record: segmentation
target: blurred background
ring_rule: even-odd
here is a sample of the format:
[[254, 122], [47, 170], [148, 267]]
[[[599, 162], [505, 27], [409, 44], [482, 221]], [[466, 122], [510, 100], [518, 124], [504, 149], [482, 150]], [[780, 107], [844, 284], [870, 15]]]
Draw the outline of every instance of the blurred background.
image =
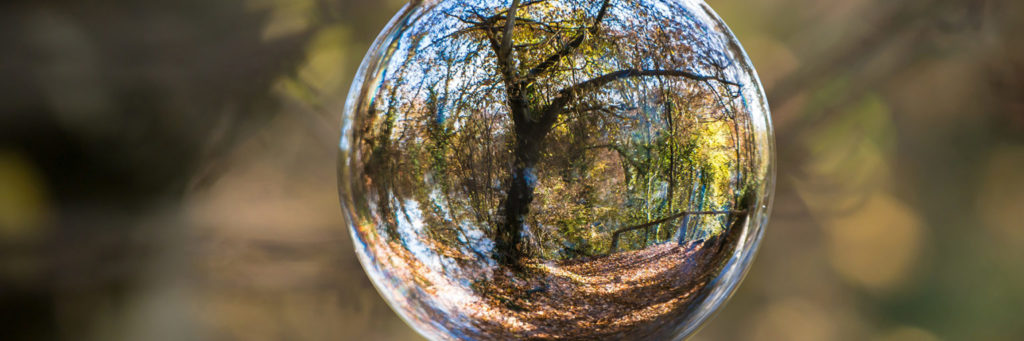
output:
[[[339, 209], [334, 171], [340, 112], [352, 77], [371, 42], [404, 0], [37, 1], [11, 0], [0, 7], [0, 340], [415, 340], [420, 338], [391, 312], [360, 269]], [[1024, 3], [1010, 0], [841, 0], [708, 0], [743, 42], [767, 89], [777, 130], [779, 175], [775, 211], [754, 269], [731, 301], [694, 340], [1024, 340], [1024, 182]]]

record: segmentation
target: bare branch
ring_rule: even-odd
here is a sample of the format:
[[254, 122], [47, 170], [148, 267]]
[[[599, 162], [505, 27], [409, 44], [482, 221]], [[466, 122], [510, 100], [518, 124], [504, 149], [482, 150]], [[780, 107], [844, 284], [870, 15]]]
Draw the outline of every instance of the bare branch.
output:
[[[550, 22], [543, 22], [533, 19], [518, 16], [514, 18], [518, 25], [522, 23], [540, 27], [543, 31], [551, 33], [556, 33], [556, 30], [563, 30], [567, 29], [566, 27], [554, 24]], [[505, 20], [507, 16], [495, 16], [493, 21]]]
[[[447, 11], [440, 12], [446, 16], [447, 16], [452, 18], [469, 25], [472, 27], [477, 27], [482, 24], [482, 22], [474, 21], [463, 18], [457, 15], [451, 13]], [[478, 13], [476, 17], [479, 17]]]
[[528, 80], [534, 78], [548, 71], [561, 60], [566, 57], [580, 46], [584, 41], [587, 35], [592, 35], [596, 33], [605, 17], [610, 6], [610, 0], [604, 0], [601, 8], [593, 24], [586, 30], [580, 33], [560, 50], [546, 59], [542, 62], [530, 70], [527, 76]]
[[555, 118], [565, 109], [563, 108], [577, 98], [581, 93], [600, 88], [608, 84], [618, 80], [630, 78], [663, 76], [676, 77], [682, 77], [697, 81], [704, 81], [715, 80], [724, 84], [735, 86], [739, 86], [738, 83], [722, 79], [716, 76], [704, 75], [682, 70], [650, 70], [628, 69], [609, 73], [577, 84], [560, 91], [559, 96], [554, 99], [542, 113], [540, 121], [549, 124], [553, 123]]
[[[527, 1], [522, 3], [517, 7], [520, 9], [525, 8], [539, 4], [544, 3], [550, 1], [548, 0], [535, 0], [531, 1]], [[495, 14], [499, 15], [503, 15], [508, 13], [512, 9], [511, 8], [507, 11], [499, 11]]]
[[684, 211], [664, 218], [649, 222], [620, 229], [615, 231], [612, 236], [612, 242], [610, 252], [616, 252], [620, 235], [623, 233], [636, 230], [648, 228], [656, 225], [668, 222], [684, 217], [694, 215], [710, 215], [733, 214], [742, 214], [746, 213], [745, 209], [740, 211], [700, 211], [696, 212]]
[[706, 81], [715, 80], [728, 85], [739, 86], [738, 83], [722, 79], [716, 76], [698, 74], [693, 72], [682, 70], [653, 70], [627, 69], [606, 74], [580, 83], [574, 86], [565, 89], [560, 92], [563, 96], [569, 93], [576, 93], [596, 89], [615, 81], [627, 78], [634, 78], [659, 76], [682, 77], [697, 81]]

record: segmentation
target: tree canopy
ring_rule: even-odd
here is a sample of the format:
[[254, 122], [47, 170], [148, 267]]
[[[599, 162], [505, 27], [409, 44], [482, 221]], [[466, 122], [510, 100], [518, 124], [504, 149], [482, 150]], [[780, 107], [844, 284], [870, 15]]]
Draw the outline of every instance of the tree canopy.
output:
[[726, 39], [698, 20], [679, 23], [678, 18], [701, 15], [671, 1], [650, 7], [626, 1], [516, 1], [507, 6], [494, 2], [445, 1], [409, 15], [414, 24], [398, 32], [377, 75], [380, 82], [358, 126], [356, 142], [365, 158], [364, 175], [375, 204], [382, 234], [400, 240], [402, 225], [417, 225], [446, 252], [472, 258], [489, 257], [504, 265], [514, 265], [524, 258], [561, 259], [640, 248], [661, 242], [706, 238], [722, 232], [730, 212], [744, 209], [735, 206], [754, 161], [750, 120], [742, 101], [742, 73]]

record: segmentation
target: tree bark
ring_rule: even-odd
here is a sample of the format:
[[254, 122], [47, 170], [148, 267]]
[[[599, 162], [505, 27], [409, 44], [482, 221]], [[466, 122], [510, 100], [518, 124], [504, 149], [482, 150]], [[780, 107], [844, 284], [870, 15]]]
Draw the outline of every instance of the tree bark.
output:
[[540, 157], [542, 143], [551, 127], [537, 124], [527, 120], [515, 123], [515, 134], [514, 159], [509, 181], [509, 192], [503, 204], [504, 222], [496, 228], [494, 242], [495, 242], [494, 257], [500, 264], [515, 267], [519, 265], [519, 261], [526, 255], [523, 244], [523, 234], [527, 216], [534, 198], [534, 194], [537, 177], [535, 173], [537, 163]]

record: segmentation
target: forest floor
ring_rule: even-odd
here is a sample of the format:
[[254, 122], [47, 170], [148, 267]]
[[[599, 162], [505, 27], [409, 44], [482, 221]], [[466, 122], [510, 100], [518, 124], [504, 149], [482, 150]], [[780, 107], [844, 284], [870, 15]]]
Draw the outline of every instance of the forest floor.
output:
[[703, 290], [718, 271], [729, 253], [722, 237], [705, 241], [694, 241], [681, 246], [671, 243], [652, 246], [646, 249], [557, 263], [530, 263], [525, 272], [496, 274], [483, 290], [484, 298], [464, 308], [475, 321], [472, 328], [447, 327], [470, 338], [505, 339], [565, 339], [594, 340], [657, 337], [664, 338], [673, 334], [703, 295]]

